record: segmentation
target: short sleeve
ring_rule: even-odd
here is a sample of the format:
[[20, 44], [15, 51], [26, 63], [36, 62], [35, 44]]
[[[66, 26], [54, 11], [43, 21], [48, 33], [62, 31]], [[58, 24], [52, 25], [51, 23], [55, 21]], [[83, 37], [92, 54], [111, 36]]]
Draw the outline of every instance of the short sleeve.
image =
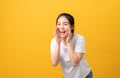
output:
[[75, 48], [74, 46], [75, 50], [74, 48], [75, 52], [85, 53], [85, 40], [83, 36], [78, 36], [75, 42]]
[[56, 42], [55, 44], [55, 38], [51, 40], [50, 49], [52, 54], [54, 51]]

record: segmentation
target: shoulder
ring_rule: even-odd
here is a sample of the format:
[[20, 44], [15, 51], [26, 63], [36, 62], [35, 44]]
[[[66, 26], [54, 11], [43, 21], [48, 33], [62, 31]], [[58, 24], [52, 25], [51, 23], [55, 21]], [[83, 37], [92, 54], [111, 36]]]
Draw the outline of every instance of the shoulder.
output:
[[54, 38], [52, 38], [51, 43], [55, 43], [56, 41], [56, 39]]
[[74, 39], [76, 40], [80, 40], [80, 41], [85, 39], [83, 35], [75, 33], [74, 34]]

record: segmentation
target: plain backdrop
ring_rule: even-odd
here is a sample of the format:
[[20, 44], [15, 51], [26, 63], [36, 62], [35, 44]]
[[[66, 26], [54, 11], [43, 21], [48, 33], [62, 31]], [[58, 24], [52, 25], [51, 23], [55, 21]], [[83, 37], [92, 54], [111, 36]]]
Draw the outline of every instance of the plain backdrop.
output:
[[75, 19], [75, 32], [84, 36], [86, 41], [86, 52], [85, 56], [92, 69], [94, 78], [120, 78], [120, 0], [1, 0], [0, 3], [0, 78], [63, 78], [62, 72], [60, 66], [54, 67], [51, 65], [50, 52], [50, 44], [51, 40], [54, 36], [53, 32], [56, 25], [56, 19], [59, 14], [63, 12], [69, 13], [73, 15]]

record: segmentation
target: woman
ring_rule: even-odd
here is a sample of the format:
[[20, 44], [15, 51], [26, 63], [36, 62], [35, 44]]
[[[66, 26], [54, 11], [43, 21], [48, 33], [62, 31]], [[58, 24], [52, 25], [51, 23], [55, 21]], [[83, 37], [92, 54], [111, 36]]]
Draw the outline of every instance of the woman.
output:
[[55, 36], [56, 37], [52, 39], [51, 44], [51, 55], [52, 65], [56, 66], [60, 61], [61, 66], [64, 76], [64, 78], [92, 78], [92, 73], [91, 69], [87, 63], [84, 57], [85, 50], [85, 46], [84, 37], [76, 33], [74, 33], [74, 20], [73, 16], [67, 13], [63, 13], [59, 15], [56, 20], [56, 27], [54, 31]]

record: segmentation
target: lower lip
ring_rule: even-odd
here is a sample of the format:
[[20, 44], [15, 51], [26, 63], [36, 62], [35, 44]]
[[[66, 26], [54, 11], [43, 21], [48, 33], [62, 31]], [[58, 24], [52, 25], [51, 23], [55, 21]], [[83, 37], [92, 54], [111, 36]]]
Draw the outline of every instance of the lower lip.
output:
[[64, 35], [66, 33], [61, 33], [59, 34]]

